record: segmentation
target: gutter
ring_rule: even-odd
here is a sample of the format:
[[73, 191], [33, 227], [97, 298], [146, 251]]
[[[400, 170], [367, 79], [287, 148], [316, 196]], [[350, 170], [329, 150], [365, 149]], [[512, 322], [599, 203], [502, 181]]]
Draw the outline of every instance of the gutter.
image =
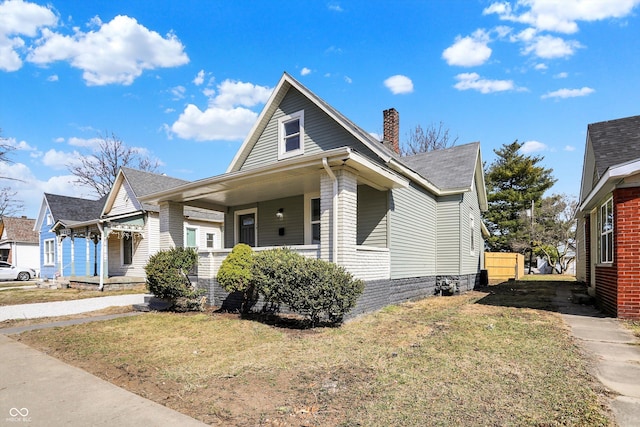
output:
[[322, 160], [322, 164], [329, 176], [332, 181], [333, 187], [332, 201], [333, 207], [333, 221], [332, 219], [333, 227], [332, 234], [333, 248], [331, 257], [333, 262], [337, 263], [338, 242], [337, 227], [338, 217], [337, 206], [338, 184], [337, 179], [335, 175], [331, 169], [328, 164], [327, 158], [325, 156]]

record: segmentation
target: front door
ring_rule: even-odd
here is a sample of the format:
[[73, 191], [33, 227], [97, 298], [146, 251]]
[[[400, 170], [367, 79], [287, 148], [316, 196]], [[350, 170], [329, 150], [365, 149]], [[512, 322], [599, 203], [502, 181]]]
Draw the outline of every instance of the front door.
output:
[[251, 213], [247, 214], [239, 215], [239, 243], [244, 243], [250, 246], [255, 247], [255, 213]]

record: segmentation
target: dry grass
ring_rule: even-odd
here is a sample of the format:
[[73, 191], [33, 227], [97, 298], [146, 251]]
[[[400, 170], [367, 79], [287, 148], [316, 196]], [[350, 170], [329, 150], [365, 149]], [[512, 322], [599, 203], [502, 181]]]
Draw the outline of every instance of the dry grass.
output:
[[111, 296], [130, 294], [147, 293], [145, 285], [141, 285], [134, 288], [125, 290], [109, 291], [105, 292], [74, 289], [48, 289], [38, 288], [32, 289], [12, 289], [0, 291], [0, 306], [7, 305], [37, 303], [59, 301], [73, 300], [96, 297]]
[[438, 297], [391, 307], [346, 323], [342, 327], [307, 330], [280, 328], [226, 314], [185, 314], [157, 313], [52, 330], [33, 331], [19, 335], [20, 340], [143, 396], [210, 424], [245, 426], [337, 426], [539, 425], [613, 426], [603, 404], [603, 390], [589, 373], [589, 362], [571, 338], [559, 315], [546, 309], [554, 286], [574, 286], [566, 283], [534, 282], [512, 282], [490, 288], [491, 293], [474, 292], [452, 297]]

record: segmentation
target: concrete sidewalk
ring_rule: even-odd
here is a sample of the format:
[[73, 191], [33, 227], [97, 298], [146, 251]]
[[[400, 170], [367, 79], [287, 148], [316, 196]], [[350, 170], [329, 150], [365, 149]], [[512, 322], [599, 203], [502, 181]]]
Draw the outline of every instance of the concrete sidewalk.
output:
[[82, 313], [99, 310], [113, 306], [125, 306], [144, 303], [144, 299], [147, 294], [129, 294], [125, 295], [107, 296], [101, 297], [54, 302], [0, 306], [0, 321], [11, 319], [27, 319], [45, 317], [55, 317]]
[[629, 330], [620, 325], [617, 319], [606, 317], [593, 307], [570, 303], [571, 294], [568, 287], [562, 286], [558, 288], [557, 298], [555, 302], [565, 322], [570, 326], [572, 335], [577, 338], [581, 346], [596, 358], [596, 376], [603, 385], [618, 395], [611, 401], [610, 406], [620, 427], [635, 427], [640, 426], [640, 340], [633, 335]]
[[127, 391], [77, 368], [71, 366], [0, 334], [0, 352], [2, 359], [0, 366], [0, 426], [8, 425], [51, 426], [166, 426], [170, 425], [185, 426], [202, 426], [206, 425], [194, 419]]

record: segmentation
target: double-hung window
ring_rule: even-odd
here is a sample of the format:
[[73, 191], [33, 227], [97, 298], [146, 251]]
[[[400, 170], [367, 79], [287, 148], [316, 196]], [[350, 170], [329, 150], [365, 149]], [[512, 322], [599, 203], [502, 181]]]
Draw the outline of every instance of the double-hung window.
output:
[[299, 155], [304, 153], [304, 111], [302, 110], [279, 119], [278, 124], [278, 134], [279, 138], [278, 158], [283, 159], [294, 156]]
[[131, 265], [133, 260], [133, 237], [131, 233], [125, 233], [122, 239], [122, 265]]
[[470, 218], [470, 223], [469, 221], [470, 227], [470, 252], [472, 256], [475, 252], [475, 222], [474, 217], [471, 213]]
[[600, 206], [598, 213], [599, 245], [599, 257], [601, 263], [613, 263], [613, 233], [614, 229], [613, 216], [613, 202], [611, 197], [605, 203]]
[[47, 265], [54, 265], [55, 263], [54, 250], [54, 239], [48, 239], [43, 241], [44, 247], [44, 264]]
[[320, 218], [320, 198], [314, 198], [310, 200], [311, 207], [310, 205], [311, 216], [310, 220], [311, 224], [311, 243], [316, 244], [320, 243], [320, 227], [321, 223]]
[[214, 248], [215, 246], [215, 234], [213, 233], [206, 233], [206, 247], [209, 248]]

